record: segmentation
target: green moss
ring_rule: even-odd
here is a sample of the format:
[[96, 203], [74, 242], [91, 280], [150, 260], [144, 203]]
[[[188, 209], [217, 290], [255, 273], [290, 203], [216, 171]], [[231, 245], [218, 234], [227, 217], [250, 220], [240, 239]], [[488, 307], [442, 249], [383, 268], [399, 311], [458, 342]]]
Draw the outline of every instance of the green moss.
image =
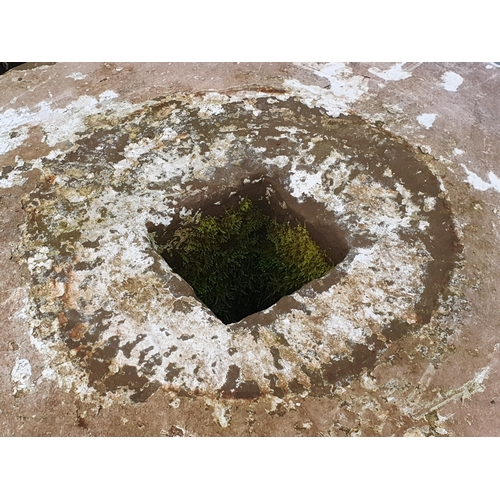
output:
[[163, 256], [175, 272], [182, 276], [193, 288], [197, 296], [226, 324], [238, 321], [252, 313], [265, 309], [286, 295], [293, 293], [305, 284], [324, 275], [333, 265], [325, 254], [311, 238], [306, 228], [302, 225], [294, 226], [287, 223], [281, 224], [255, 207], [249, 199], [243, 199], [237, 209], [228, 209], [223, 216], [217, 217], [208, 216], [200, 219], [197, 224], [176, 230], [172, 240], [167, 243]]

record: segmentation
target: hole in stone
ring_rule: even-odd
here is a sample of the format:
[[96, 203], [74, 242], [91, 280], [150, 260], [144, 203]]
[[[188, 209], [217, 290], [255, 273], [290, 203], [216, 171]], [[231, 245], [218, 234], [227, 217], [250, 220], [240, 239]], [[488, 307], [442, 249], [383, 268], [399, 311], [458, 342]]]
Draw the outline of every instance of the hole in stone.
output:
[[272, 306], [282, 298], [295, 292], [305, 285], [324, 276], [347, 255], [348, 248], [344, 239], [333, 226], [325, 235], [289, 205], [295, 204], [279, 185], [270, 179], [257, 179], [247, 183], [239, 190], [201, 204], [191, 206], [196, 216], [189, 219], [181, 219], [179, 213], [168, 227], [148, 224], [148, 231], [154, 234], [155, 244], [170, 267], [190, 285], [198, 298], [225, 324], [235, 323], [248, 316]]

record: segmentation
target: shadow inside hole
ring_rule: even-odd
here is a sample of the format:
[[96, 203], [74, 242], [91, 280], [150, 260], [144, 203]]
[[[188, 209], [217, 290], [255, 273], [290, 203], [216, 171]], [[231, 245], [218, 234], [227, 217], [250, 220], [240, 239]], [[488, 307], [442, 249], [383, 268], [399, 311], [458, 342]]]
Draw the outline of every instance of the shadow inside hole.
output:
[[268, 308], [284, 297], [295, 292], [305, 285], [324, 276], [347, 256], [348, 246], [341, 232], [329, 222], [326, 232], [324, 224], [319, 227], [305, 219], [303, 207], [286, 192], [280, 184], [268, 178], [261, 178], [246, 183], [238, 190], [196, 203], [186, 203], [198, 216], [195, 222], [182, 220], [178, 213], [170, 226], [158, 226], [148, 223], [148, 231], [155, 234], [155, 242], [169, 266], [192, 287], [198, 299], [202, 302], [225, 324], [235, 323], [248, 316]]

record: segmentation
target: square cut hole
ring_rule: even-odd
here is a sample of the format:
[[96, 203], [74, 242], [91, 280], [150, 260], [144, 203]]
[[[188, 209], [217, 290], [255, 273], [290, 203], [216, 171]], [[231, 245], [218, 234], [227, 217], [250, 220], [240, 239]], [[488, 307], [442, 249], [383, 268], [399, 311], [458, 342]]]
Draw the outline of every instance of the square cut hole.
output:
[[268, 308], [285, 296], [292, 294], [311, 281], [324, 277], [332, 268], [345, 258], [347, 251], [345, 240], [331, 226], [327, 237], [323, 236], [296, 211], [289, 206], [293, 201], [290, 196], [286, 202], [282, 187], [270, 179], [258, 179], [245, 185], [237, 192], [233, 192], [219, 200], [205, 203], [201, 206], [189, 206], [197, 216], [183, 220], [177, 215], [169, 226], [155, 226], [149, 223], [148, 230], [153, 236], [155, 246], [174, 272], [181, 276], [193, 289], [197, 297], [225, 324], [235, 323], [250, 315]]

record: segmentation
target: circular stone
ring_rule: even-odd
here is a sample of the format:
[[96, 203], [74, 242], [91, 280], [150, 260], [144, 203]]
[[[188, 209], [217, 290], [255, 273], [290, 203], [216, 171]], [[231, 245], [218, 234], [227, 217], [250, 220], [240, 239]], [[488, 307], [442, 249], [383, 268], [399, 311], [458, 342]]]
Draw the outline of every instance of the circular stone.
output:
[[[457, 242], [450, 214], [437, 180], [424, 161], [407, 143], [355, 116], [330, 117], [323, 108], [312, 108], [285, 93], [250, 92], [231, 94], [183, 94], [125, 110], [109, 107], [91, 117], [71, 150], [42, 159], [43, 181], [23, 202], [27, 215], [22, 248], [32, 276], [30, 309], [34, 343], [45, 354], [55, 375], [84, 396], [128, 396], [133, 402], [144, 401], [160, 387], [179, 392], [251, 399], [268, 393], [281, 397], [288, 393], [328, 394], [367, 367], [372, 367], [388, 344], [428, 323], [453, 269]], [[270, 308], [227, 326], [198, 301], [191, 288], [167, 266], [151, 239], [148, 226], [169, 226], [175, 217], [190, 221], [204, 203], [228, 196], [250, 182], [270, 178], [293, 202], [308, 224], [326, 231], [335, 225], [347, 243], [348, 256], [322, 279], [311, 282]]]

